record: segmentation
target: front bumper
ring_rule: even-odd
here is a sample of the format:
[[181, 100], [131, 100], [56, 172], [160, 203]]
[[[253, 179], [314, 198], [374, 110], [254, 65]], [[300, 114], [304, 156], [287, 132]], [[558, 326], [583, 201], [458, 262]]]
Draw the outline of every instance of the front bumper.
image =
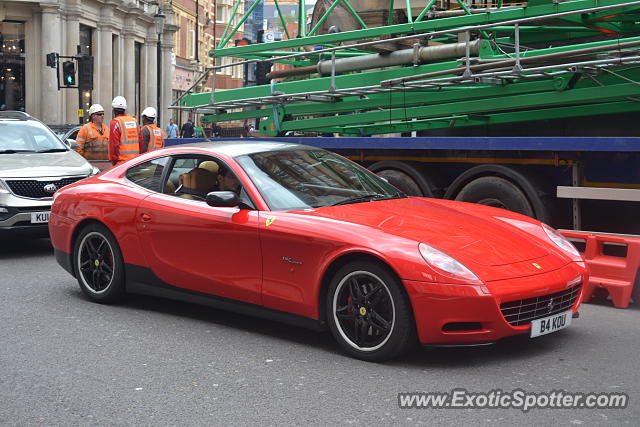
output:
[[30, 231], [34, 231], [47, 233], [47, 223], [32, 223], [31, 218], [33, 212], [50, 212], [52, 200], [34, 200], [21, 198], [8, 194], [0, 194], [0, 232], [12, 231], [17, 232]]
[[[478, 285], [442, 284], [412, 281], [403, 281], [413, 308], [420, 344], [453, 345], [466, 345], [492, 342], [509, 336], [530, 333], [531, 325], [513, 326], [507, 322], [500, 308], [502, 303], [531, 298], [541, 297], [568, 289], [578, 276], [583, 276], [582, 282], [586, 283], [588, 278], [584, 269], [576, 263], [571, 263], [561, 269], [528, 277], [496, 281]], [[573, 312], [577, 311], [581, 301], [583, 291], [581, 287], [576, 300], [570, 308]]]

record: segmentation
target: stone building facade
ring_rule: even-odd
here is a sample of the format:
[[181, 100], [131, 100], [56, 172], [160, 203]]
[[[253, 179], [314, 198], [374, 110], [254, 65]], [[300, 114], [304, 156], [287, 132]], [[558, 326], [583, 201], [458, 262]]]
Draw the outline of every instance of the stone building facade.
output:
[[[111, 100], [116, 95], [124, 95], [128, 102], [130, 114], [137, 115], [147, 106], [157, 107], [157, 35], [153, 17], [160, 7], [166, 17], [161, 42], [161, 116], [167, 119], [170, 115], [168, 108], [172, 100], [171, 88], [173, 79], [172, 51], [174, 47], [174, 34], [178, 28], [174, 23], [173, 10], [170, 4], [139, 0], [15, 0], [0, 1], [0, 39], [4, 47], [0, 56], [1, 82], [12, 81], [11, 85], [0, 83], [0, 108], [21, 109], [49, 124], [77, 123], [79, 104], [86, 110], [91, 103], [100, 103], [106, 108], [109, 119]], [[55, 69], [46, 66], [46, 54], [53, 52], [67, 56], [75, 56], [79, 45], [82, 52], [94, 56], [93, 90], [82, 93], [77, 89], [58, 89]]]

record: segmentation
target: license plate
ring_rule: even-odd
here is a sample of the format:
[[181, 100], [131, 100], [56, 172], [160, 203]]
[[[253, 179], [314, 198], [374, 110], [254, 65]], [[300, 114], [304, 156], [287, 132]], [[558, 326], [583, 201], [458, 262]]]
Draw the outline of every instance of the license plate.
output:
[[35, 224], [38, 223], [47, 223], [49, 220], [50, 212], [32, 212], [31, 215], [31, 223]]
[[570, 326], [573, 312], [570, 310], [565, 312], [560, 313], [547, 317], [535, 320], [531, 322], [531, 338], [552, 333]]

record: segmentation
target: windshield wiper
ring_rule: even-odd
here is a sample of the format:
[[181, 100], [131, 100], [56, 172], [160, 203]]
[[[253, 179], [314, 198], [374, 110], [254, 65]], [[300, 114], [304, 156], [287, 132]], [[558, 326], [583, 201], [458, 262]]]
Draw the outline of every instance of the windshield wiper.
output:
[[0, 150], [0, 154], [11, 154], [18, 153], [31, 152], [35, 152], [32, 150], [20, 150], [6, 149], [4, 150]]
[[36, 151], [38, 153], [48, 153], [61, 152], [65, 152], [69, 150], [65, 148], [53, 148], [49, 149]]
[[391, 196], [375, 193], [377, 194], [368, 194], [361, 196], [345, 199], [341, 201], [332, 204], [329, 206], [336, 206], [340, 205], [356, 203], [372, 201], [377, 200], [383, 200], [393, 198], [395, 197]]

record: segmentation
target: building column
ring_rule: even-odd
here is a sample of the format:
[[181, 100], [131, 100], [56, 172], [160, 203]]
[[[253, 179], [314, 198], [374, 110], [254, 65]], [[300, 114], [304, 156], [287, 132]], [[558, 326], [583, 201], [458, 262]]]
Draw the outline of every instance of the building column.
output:
[[169, 118], [172, 117], [172, 111], [168, 107], [173, 103], [172, 88], [172, 83], [174, 79], [174, 69], [172, 65], [171, 54], [172, 56], [172, 45], [162, 44], [161, 51], [162, 56], [161, 61], [162, 72], [161, 91], [161, 105], [160, 107], [162, 111], [161, 116], [163, 128], [164, 126], [165, 128]]
[[133, 33], [125, 32], [123, 36], [124, 51], [122, 57], [123, 61], [122, 63], [124, 70], [123, 81], [124, 79], [123, 95], [127, 101], [127, 113], [133, 115], [134, 115], [136, 110], [135, 105], [135, 43]]
[[157, 104], [157, 66], [156, 68], [157, 60], [157, 36], [149, 35], [145, 43], [145, 54], [146, 58], [144, 62], [144, 80], [145, 96], [144, 98], [145, 106], [154, 106], [157, 110], [159, 107]]
[[[56, 70], [46, 66], [41, 68], [41, 98], [40, 119], [47, 124], [58, 124], [62, 123], [61, 104], [61, 98], [58, 91]], [[42, 18], [41, 37], [42, 55], [53, 52], [61, 52], [60, 12], [57, 7], [50, 7], [42, 6]]]
[[98, 50], [97, 55], [95, 55], [96, 63], [94, 67], [95, 76], [94, 81], [98, 82], [96, 85], [96, 101], [104, 107], [108, 117], [110, 117], [112, 94], [113, 75], [112, 54], [112, 27], [105, 25], [98, 27], [98, 44], [97, 42]]
[[[74, 13], [69, 13], [66, 18], [66, 32], [66, 43], [64, 56], [73, 56], [77, 55], [77, 47], [79, 44], [79, 15]], [[64, 89], [66, 99], [64, 123], [78, 123], [77, 111], [79, 107], [79, 89]], [[77, 62], [76, 65], [76, 85], [78, 82], [78, 75]]]

